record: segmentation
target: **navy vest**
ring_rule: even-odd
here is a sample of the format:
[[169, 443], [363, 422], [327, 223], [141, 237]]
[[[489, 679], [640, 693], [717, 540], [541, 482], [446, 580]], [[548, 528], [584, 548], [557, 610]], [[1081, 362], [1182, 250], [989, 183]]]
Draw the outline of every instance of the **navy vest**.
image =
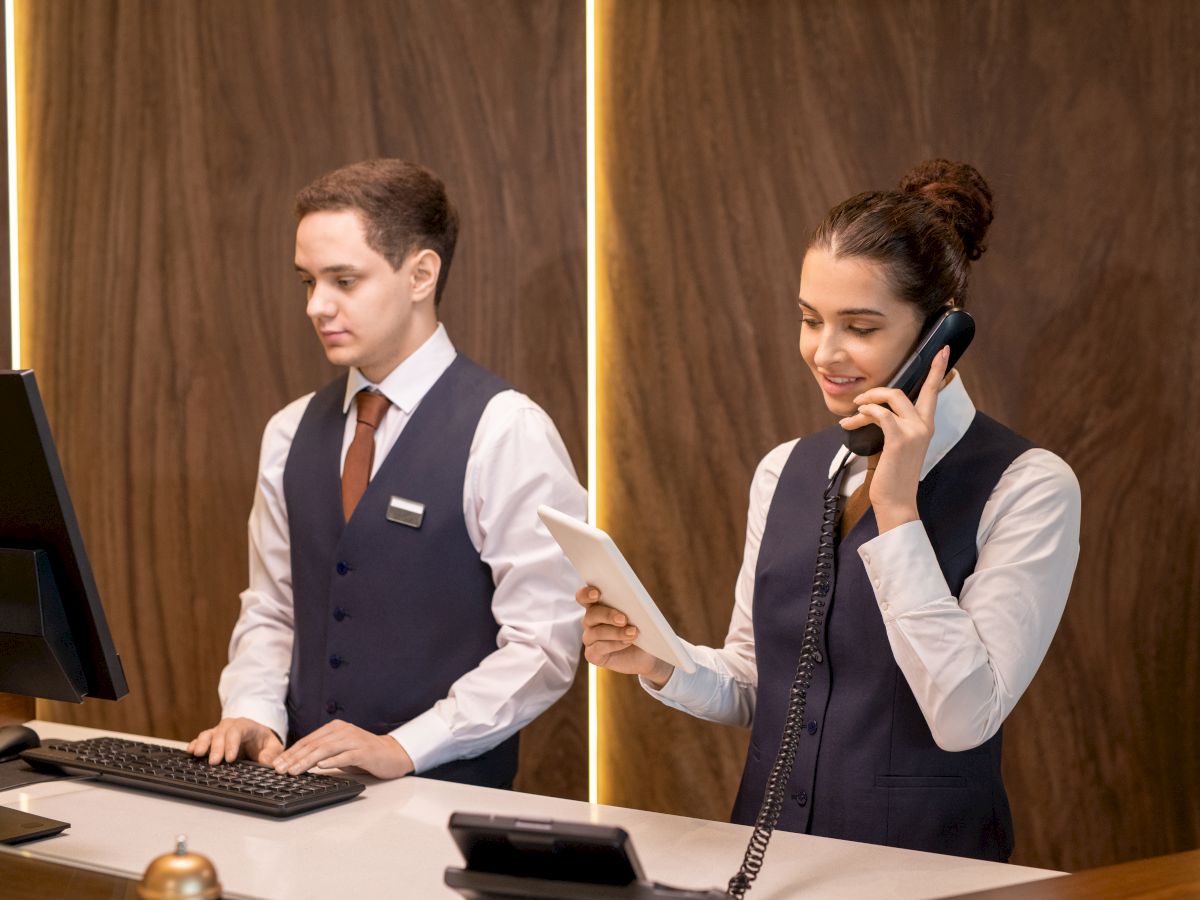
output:
[[[304, 413], [288, 455], [283, 482], [289, 523], [295, 635], [288, 695], [289, 743], [336, 718], [378, 734], [387, 733], [430, 708], [448, 693], [452, 683], [496, 649], [498, 626], [492, 614], [493, 577], [470, 541], [462, 511], [467, 456], [481, 415], [491, 398], [509, 386], [460, 354], [424, 397], [371, 481], [348, 523], [344, 521], [341, 503], [340, 457], [345, 425], [345, 375], [316, 393]], [[518, 764], [516, 735], [477, 758], [451, 762], [419, 775], [491, 787], [510, 786]], [[392, 495], [425, 504], [424, 519], [417, 528], [387, 520]]]
[[[862, 842], [1003, 861], [1012, 853], [1012, 821], [1000, 769], [1001, 733], [972, 750], [951, 753], [938, 748], [903, 674], [896, 664], [858, 547], [879, 534], [870, 508], [837, 547], [834, 587], [807, 702], [804, 731], [779, 824], [781, 829]], [[749, 751], [732, 818], [737, 823], [754, 824], [780, 740], [804, 626], [816, 558], [823, 497], [830, 463], [841, 444], [836, 427], [800, 441], [784, 466], [769, 510], [756, 571], [753, 620], [758, 672], [757, 700]], [[951, 593], [957, 596], [977, 561], [976, 535], [983, 507], [1002, 474], [1032, 444], [986, 416], [978, 413], [966, 433], [919, 485], [917, 506]]]

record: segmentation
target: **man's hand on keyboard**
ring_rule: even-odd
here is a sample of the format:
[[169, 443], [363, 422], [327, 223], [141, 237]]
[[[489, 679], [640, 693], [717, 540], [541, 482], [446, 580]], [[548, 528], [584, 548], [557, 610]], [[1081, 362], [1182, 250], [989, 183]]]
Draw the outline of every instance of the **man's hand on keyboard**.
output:
[[187, 745], [187, 751], [196, 756], [208, 755], [209, 762], [214, 765], [221, 762], [232, 762], [240, 755], [260, 763], [271, 764], [283, 750], [283, 744], [275, 733], [265, 726], [250, 718], [223, 718], [215, 727], [203, 731]]
[[335, 720], [310, 733], [273, 759], [276, 772], [297, 775], [315, 766], [326, 768], [357, 767], [378, 778], [397, 778], [413, 773], [413, 762], [403, 747], [390, 735], [376, 735], [341, 720]]

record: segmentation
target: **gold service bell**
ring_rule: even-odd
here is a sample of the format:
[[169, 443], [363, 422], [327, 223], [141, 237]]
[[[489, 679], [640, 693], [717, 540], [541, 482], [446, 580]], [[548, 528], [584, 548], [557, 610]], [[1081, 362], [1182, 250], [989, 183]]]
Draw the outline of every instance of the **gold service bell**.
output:
[[175, 852], [159, 855], [149, 864], [137, 889], [137, 896], [144, 900], [220, 900], [222, 888], [213, 865], [209, 859], [202, 855], [187, 851], [187, 835], [177, 835]]

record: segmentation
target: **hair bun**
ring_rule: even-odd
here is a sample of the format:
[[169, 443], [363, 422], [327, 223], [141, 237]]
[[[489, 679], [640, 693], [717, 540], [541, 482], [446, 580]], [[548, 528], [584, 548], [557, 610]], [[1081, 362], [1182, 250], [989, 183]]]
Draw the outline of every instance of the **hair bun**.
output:
[[971, 165], [940, 159], [932, 159], [918, 164], [900, 181], [901, 192], [918, 194], [938, 208], [956, 230], [963, 244], [967, 260], [976, 260], [986, 251], [984, 239], [993, 218], [992, 193], [982, 175]]

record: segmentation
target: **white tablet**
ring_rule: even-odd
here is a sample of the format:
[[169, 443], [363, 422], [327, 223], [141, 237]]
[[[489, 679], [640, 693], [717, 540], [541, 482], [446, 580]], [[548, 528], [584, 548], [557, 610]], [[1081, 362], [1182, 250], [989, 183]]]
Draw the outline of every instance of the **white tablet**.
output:
[[585, 583], [596, 586], [602, 592], [601, 602], [623, 612], [631, 624], [640, 630], [633, 644], [688, 673], [695, 672], [695, 663], [609, 535], [603, 531], [545, 505], [538, 507], [538, 514]]

